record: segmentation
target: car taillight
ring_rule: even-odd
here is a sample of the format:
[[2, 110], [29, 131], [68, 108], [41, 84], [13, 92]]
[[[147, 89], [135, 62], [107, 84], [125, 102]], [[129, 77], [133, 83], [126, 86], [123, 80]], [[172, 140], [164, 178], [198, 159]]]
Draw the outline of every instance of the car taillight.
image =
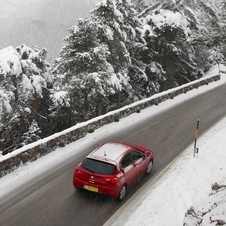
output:
[[111, 181], [114, 185], [116, 183], [118, 179], [116, 178], [111, 178]]
[[114, 184], [116, 183], [118, 179], [114, 177], [115, 178], [104, 178], [104, 180], [110, 182]]

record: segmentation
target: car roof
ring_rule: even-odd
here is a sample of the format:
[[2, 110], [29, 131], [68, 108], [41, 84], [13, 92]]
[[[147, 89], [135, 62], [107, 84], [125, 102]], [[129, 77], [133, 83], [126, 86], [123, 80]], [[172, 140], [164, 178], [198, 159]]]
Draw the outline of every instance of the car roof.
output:
[[96, 149], [89, 155], [86, 157], [91, 158], [107, 161], [110, 162], [116, 162], [119, 157], [129, 150], [131, 147], [121, 143], [120, 143], [109, 142], [105, 143]]

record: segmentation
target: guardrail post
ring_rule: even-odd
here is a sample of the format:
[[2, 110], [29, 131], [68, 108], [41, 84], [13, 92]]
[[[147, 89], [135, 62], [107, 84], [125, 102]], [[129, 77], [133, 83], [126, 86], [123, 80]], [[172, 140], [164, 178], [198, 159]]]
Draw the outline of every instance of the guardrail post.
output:
[[195, 157], [195, 154], [198, 153], [198, 148], [196, 147], [198, 135], [199, 122], [199, 118], [197, 121], [197, 122], [195, 134], [195, 138], [194, 147], [193, 157]]

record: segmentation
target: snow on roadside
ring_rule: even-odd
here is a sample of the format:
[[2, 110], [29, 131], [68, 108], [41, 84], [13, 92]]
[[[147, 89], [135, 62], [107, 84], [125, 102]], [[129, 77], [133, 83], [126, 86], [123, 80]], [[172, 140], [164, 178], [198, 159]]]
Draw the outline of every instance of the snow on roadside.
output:
[[[226, 154], [226, 138], [226, 118], [225, 118], [198, 139], [199, 152], [194, 159], [193, 154], [194, 144], [190, 145], [178, 158], [165, 174], [151, 187], [140, 196], [130, 211], [122, 211], [120, 217], [113, 223], [105, 225], [120, 226], [131, 226], [135, 225], [146, 226], [166, 226], [170, 225], [179, 226], [183, 225], [186, 226], [214, 226], [222, 224], [226, 224]], [[223, 187], [217, 191], [210, 188], [215, 184]]]

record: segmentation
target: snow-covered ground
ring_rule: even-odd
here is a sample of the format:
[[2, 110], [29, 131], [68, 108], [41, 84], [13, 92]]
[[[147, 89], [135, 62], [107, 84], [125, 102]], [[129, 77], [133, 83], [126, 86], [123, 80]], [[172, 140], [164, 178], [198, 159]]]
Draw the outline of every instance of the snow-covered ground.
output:
[[[222, 225], [216, 224], [216, 220], [226, 223], [226, 138], [226, 117], [216, 125], [198, 140], [199, 148], [198, 156], [193, 159], [193, 145], [189, 146], [169, 169], [152, 187], [146, 186], [138, 193], [143, 195], [138, 196], [136, 200], [128, 200], [125, 206], [120, 209], [116, 213], [105, 225], [118, 226], [133, 226], [137, 225], [142, 226], [182, 226], [186, 222], [185, 226], [196, 226], [200, 225], [211, 226]], [[218, 192], [210, 187], [216, 183], [224, 186]], [[189, 215], [185, 218], [185, 213], [190, 209]], [[197, 222], [201, 222], [202, 219], [202, 223], [198, 224]]]
[[[190, 213], [203, 220], [201, 225], [209, 226], [218, 225], [212, 221], [216, 219], [226, 223], [226, 188], [222, 186], [222, 191], [212, 191], [211, 186], [216, 183], [219, 185], [226, 185], [226, 138], [226, 117], [201, 137], [198, 137], [197, 144], [199, 148], [198, 156], [193, 159], [193, 144], [186, 149], [160, 178], [151, 186], [145, 185], [145, 192], [140, 192], [141, 196], [136, 195], [136, 200], [130, 201], [132, 198], [125, 203], [122, 207], [105, 225], [124, 226], [136, 225], [145, 226], [166, 226], [170, 225], [177, 226], [182, 226], [185, 219], [187, 226], [199, 225], [195, 223], [196, 218], [189, 216], [184, 218], [188, 209], [192, 206]], [[12, 173], [0, 178], [0, 197], [7, 194], [10, 190], [15, 189], [15, 186], [20, 186], [26, 181], [44, 171], [48, 168], [60, 163], [64, 159], [68, 159], [73, 157], [78, 153], [81, 148], [86, 146], [87, 140], [93, 141], [103, 137], [111, 131], [115, 132], [121, 128], [129, 124], [135, 123], [147, 115], [153, 115], [165, 110], [174, 105], [193, 97], [199, 93], [205, 92], [222, 84], [226, 83], [226, 74], [222, 73], [221, 80], [191, 91], [184, 95], [180, 95], [171, 100], [163, 102], [157, 106], [153, 106], [144, 110], [139, 114], [134, 114], [115, 123], [104, 126], [96, 131], [77, 141], [63, 148], [59, 148], [55, 151], [41, 158], [34, 162], [25, 164]], [[216, 65], [206, 76], [218, 73], [218, 67]], [[221, 70], [226, 71], [226, 67], [221, 64]], [[217, 193], [211, 195], [209, 193]]]

